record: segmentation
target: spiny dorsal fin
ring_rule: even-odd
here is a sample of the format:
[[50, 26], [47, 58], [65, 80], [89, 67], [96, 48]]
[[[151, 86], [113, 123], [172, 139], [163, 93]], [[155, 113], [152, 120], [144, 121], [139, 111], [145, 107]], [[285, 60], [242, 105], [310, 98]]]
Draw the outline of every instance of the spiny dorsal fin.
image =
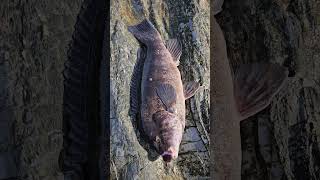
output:
[[168, 50], [171, 54], [174, 61], [176, 62], [176, 63], [178, 67], [179, 63], [180, 57], [182, 53], [182, 49], [177, 39], [169, 39], [168, 41], [167, 39], [166, 46]]
[[193, 96], [197, 91], [200, 87], [200, 84], [198, 82], [192, 81], [190, 82], [189, 82], [185, 84], [184, 85], [184, 92], [185, 98], [186, 100]]
[[156, 92], [158, 96], [162, 102], [166, 107], [166, 110], [169, 110], [176, 102], [177, 96], [175, 90], [173, 86], [169, 84], [159, 84], [156, 88]]
[[146, 54], [146, 51], [143, 46], [142, 48], [139, 48], [137, 54], [137, 60], [135, 65], [134, 68], [130, 84], [130, 116], [134, 116], [138, 114], [140, 103], [139, 105], [140, 91], [141, 82], [142, 72], [143, 66]]
[[254, 63], [252, 64], [248, 64], [242, 65], [235, 71], [234, 86], [234, 91], [236, 103], [242, 120], [247, 118], [257, 113], [262, 110], [269, 105], [272, 99], [279, 91], [283, 85], [288, 75], [287, 69], [277, 64], [265, 63]]

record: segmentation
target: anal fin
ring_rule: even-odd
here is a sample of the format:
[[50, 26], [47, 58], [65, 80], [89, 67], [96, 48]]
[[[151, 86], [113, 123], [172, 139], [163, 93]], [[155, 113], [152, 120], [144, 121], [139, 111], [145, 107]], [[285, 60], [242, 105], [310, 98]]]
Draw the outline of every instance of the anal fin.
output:
[[136, 116], [139, 110], [140, 102], [141, 83], [142, 73], [144, 63], [146, 55], [146, 51], [145, 47], [142, 47], [138, 49], [137, 55], [137, 59], [133, 72], [130, 84], [130, 113], [129, 111], [130, 116]]
[[279, 91], [283, 85], [288, 76], [288, 72], [285, 68], [281, 66], [276, 64], [266, 63], [254, 63], [252, 64], [248, 64], [242, 65], [237, 69], [235, 73], [234, 84], [234, 91], [237, 107], [241, 117], [241, 120], [245, 119], [257, 113], [267, 107], [270, 103], [272, 99]]

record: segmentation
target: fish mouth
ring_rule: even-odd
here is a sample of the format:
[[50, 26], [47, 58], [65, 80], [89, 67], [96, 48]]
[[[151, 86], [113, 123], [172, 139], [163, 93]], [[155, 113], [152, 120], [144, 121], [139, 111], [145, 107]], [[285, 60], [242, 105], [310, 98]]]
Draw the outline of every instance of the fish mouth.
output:
[[167, 151], [166, 151], [161, 154], [162, 157], [165, 162], [170, 162], [177, 157], [175, 156], [173, 151], [171, 150]]
[[170, 162], [173, 158], [173, 156], [171, 152], [165, 152], [161, 155], [163, 159], [165, 162]]

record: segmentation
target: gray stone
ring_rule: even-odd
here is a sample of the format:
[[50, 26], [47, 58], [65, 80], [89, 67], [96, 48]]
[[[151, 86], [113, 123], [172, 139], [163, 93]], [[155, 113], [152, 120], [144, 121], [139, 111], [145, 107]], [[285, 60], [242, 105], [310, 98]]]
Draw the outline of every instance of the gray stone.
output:
[[202, 152], [207, 151], [207, 150], [204, 145], [202, 141], [196, 141], [198, 142], [193, 142], [182, 144], [181, 145], [180, 149], [180, 153], [184, 153], [188, 152], [192, 153], [190, 152], [198, 151]]
[[20, 154], [16, 162], [19, 168], [19, 179], [32, 180], [48, 180], [61, 179], [61, 173], [59, 173], [58, 159], [62, 144], [61, 142], [57, 143], [47, 134], [54, 130], [62, 130], [62, 117], [63, 79], [62, 72], [64, 63], [67, 58], [67, 50], [75, 22], [80, 6], [82, 0], [59, 1], [37, 0], [29, 0], [27, 1], [0, 1], [0, 103], [0, 147], [1, 161], [8, 163], [8, 169], [0, 168], [1, 174], [12, 175], [16, 176], [17, 174], [10, 155], [2, 155], [9, 150], [19, 150]]
[[15, 178], [18, 176], [17, 165], [14, 159], [15, 159], [15, 157], [13, 153], [7, 152], [3, 152], [5, 153], [0, 153], [0, 179], [4, 179]]
[[199, 135], [199, 134], [198, 130], [194, 127], [189, 127], [191, 128], [186, 128], [185, 132], [183, 136], [183, 141], [187, 142], [192, 141], [200, 141], [201, 139]]

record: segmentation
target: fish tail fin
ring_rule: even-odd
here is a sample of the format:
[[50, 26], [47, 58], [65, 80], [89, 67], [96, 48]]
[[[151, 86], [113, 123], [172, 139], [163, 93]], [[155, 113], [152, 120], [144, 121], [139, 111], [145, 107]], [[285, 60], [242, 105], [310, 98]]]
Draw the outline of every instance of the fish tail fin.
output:
[[235, 71], [234, 87], [234, 91], [236, 103], [240, 114], [241, 120], [245, 119], [257, 113], [267, 107], [270, 103], [275, 95], [279, 92], [288, 76], [288, 72], [286, 68], [276, 64], [266, 63], [255, 63], [251, 64], [242, 65]]
[[142, 43], [146, 45], [147, 45], [158, 39], [160, 39], [160, 35], [159, 33], [152, 23], [147, 19], [145, 19], [140, 23], [136, 25], [128, 27], [129, 32], [130, 32]]

